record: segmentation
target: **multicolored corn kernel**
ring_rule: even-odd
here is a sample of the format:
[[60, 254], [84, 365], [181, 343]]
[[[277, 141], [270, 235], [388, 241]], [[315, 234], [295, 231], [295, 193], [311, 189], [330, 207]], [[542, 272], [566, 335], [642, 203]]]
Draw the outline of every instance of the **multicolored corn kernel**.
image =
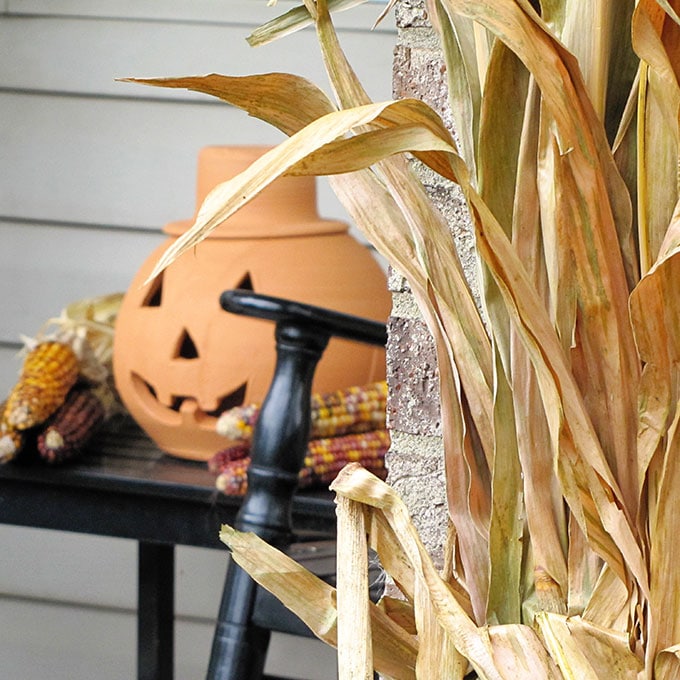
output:
[[230, 496], [240, 496], [245, 495], [248, 486], [247, 479], [247, 474], [251, 461], [250, 455], [246, 457], [230, 461], [224, 467], [217, 477], [215, 483], [217, 489]]
[[209, 471], [215, 474], [220, 474], [228, 464], [234, 461], [240, 460], [248, 456], [250, 452], [250, 443], [242, 442], [226, 448], [213, 455], [207, 462]]
[[255, 404], [243, 406], [237, 406], [221, 414], [217, 420], [216, 425], [216, 432], [222, 436], [235, 441], [249, 441], [252, 437], [253, 429], [259, 415], [260, 406]]
[[79, 360], [72, 348], [67, 344], [55, 341], [46, 341], [40, 343], [26, 354], [20, 377], [8, 396], [5, 414], [8, 424], [19, 430], [27, 429], [41, 424], [54, 413], [64, 401], [65, 397], [76, 382], [79, 374]]
[[[390, 445], [389, 433], [384, 429], [370, 432], [313, 440], [309, 442], [308, 449], [300, 475], [300, 487], [326, 486], [332, 482], [343, 467], [350, 462], [357, 462], [377, 476], [384, 479], [386, 475], [385, 455]], [[247, 474], [251, 459], [249, 455], [242, 455], [244, 451], [248, 451], [248, 443], [226, 450], [215, 455], [208, 464], [210, 470], [217, 474], [216, 487], [227, 495], [244, 495], [247, 489]], [[237, 452], [240, 457], [233, 457]]]
[[[311, 398], [311, 426], [310, 439], [338, 436], [346, 434], [384, 429], [386, 416], [387, 382], [383, 381], [363, 386], [356, 386], [324, 394], [314, 394]], [[221, 415], [218, 419], [216, 427], [218, 433], [232, 440], [250, 441], [260, 408], [257, 404], [233, 408]]]
[[357, 462], [374, 474], [382, 478], [386, 477], [385, 455], [390, 445], [390, 436], [386, 430], [378, 430], [369, 432], [347, 435], [339, 437], [325, 438], [310, 441], [307, 454], [300, 475], [300, 487], [306, 487], [330, 484], [345, 465], [351, 462]]
[[85, 447], [99, 427], [106, 419], [107, 411], [101, 398], [98, 394], [96, 388], [76, 388], [71, 391], [46, 428], [38, 437], [37, 446], [40, 457], [47, 463], [56, 464], [74, 459], [82, 453]]

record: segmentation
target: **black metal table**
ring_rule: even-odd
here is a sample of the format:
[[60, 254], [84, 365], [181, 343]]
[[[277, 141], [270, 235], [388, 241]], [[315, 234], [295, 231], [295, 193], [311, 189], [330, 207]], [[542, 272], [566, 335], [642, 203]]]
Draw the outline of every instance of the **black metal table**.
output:
[[[53, 467], [30, 463], [0, 465], [0, 523], [133, 539], [138, 542], [138, 680], [170, 680], [173, 675], [174, 630], [174, 546], [179, 544], [227, 550], [218, 538], [221, 523], [232, 523], [242, 499], [225, 495], [215, 490], [214, 477], [203, 463], [180, 460], [164, 454], [132, 423], [125, 421], [100, 433], [86, 455], [75, 464]], [[335, 532], [335, 506], [329, 491], [297, 493], [293, 506], [293, 521], [296, 531], [310, 538], [331, 539]], [[324, 559], [323, 550], [311, 544], [306, 549], [316, 559]]]

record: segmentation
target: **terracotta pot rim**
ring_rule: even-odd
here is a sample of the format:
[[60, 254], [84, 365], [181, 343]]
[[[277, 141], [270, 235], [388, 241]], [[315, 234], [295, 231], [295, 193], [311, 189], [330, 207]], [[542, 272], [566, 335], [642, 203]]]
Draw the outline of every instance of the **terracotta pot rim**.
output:
[[[248, 240], [282, 238], [289, 238], [299, 236], [309, 236], [347, 233], [349, 228], [347, 224], [341, 221], [323, 219], [318, 220], [274, 225], [270, 222], [259, 224], [237, 224], [226, 221], [219, 225], [208, 237], [229, 240]], [[168, 222], [163, 228], [163, 232], [171, 236], [179, 236], [186, 232], [194, 223], [193, 219]]]

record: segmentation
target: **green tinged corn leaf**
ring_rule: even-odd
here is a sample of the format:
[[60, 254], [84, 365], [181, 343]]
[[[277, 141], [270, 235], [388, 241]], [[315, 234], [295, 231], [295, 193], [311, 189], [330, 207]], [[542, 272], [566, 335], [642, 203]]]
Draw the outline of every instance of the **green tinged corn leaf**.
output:
[[[313, 24], [315, 19], [307, 6], [299, 6], [257, 28], [247, 39], [249, 44], [254, 47], [263, 45], [290, 34]], [[348, 9], [366, 2], [366, 0], [328, 0], [329, 9], [338, 11]]]

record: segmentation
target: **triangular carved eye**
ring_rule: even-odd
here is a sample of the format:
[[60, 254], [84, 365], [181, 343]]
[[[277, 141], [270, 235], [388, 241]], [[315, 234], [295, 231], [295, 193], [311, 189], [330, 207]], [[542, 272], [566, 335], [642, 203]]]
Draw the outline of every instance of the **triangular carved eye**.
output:
[[150, 287], [142, 303], [142, 306], [147, 307], [160, 307], [162, 303], [163, 279], [164, 274], [161, 273], [151, 282]]
[[251, 277], [250, 272], [246, 272], [246, 273], [235, 287], [238, 289], [254, 291], [254, 288]]
[[199, 355], [196, 345], [187, 329], [183, 329], [183, 331], [176, 349], [175, 358], [192, 359], [197, 359]]

